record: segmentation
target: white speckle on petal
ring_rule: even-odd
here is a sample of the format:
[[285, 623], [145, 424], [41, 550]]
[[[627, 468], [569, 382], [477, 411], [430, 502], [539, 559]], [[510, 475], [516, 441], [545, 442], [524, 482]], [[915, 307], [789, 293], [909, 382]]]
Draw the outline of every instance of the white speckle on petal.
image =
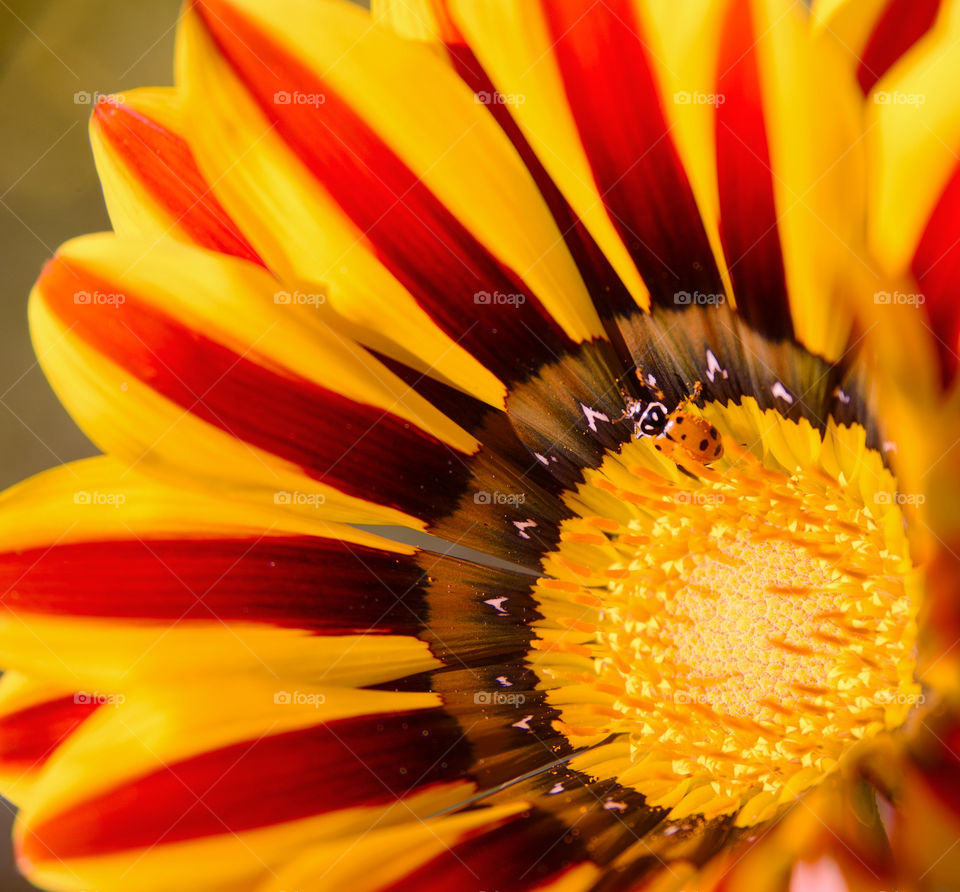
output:
[[715, 381], [716, 373], [720, 371], [722, 379], [727, 379], [729, 376], [728, 370], [721, 367], [714, 353], [708, 348], [706, 352], [707, 367], [705, 372], [708, 379], [712, 384]]
[[596, 421], [598, 420], [606, 422], [610, 422], [608, 416], [589, 407], [582, 403], [580, 404], [581, 408], [587, 420], [589, 429], [594, 432], [597, 432]]
[[789, 404], [793, 404], [794, 398], [786, 389], [780, 381], [777, 381], [770, 389], [773, 396], [781, 399]]
[[514, 521], [513, 524], [517, 529], [520, 536], [525, 539], [531, 539], [530, 535], [525, 531], [529, 528], [533, 528], [537, 527], [537, 523], [533, 519], [528, 519], [524, 521]]

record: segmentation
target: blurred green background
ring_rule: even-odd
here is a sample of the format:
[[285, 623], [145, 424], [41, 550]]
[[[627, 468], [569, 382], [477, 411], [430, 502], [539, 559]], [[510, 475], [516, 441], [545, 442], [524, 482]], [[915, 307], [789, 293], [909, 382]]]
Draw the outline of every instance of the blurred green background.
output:
[[[79, 234], [109, 228], [87, 138], [90, 105], [74, 100], [98, 92], [114, 92], [142, 85], [171, 84], [174, 34], [179, 0], [0, 0], [0, 105], [4, 130], [0, 158], [0, 239], [3, 261], [2, 321], [0, 355], [0, 482], [3, 487], [48, 467], [96, 452], [58, 403], [40, 371], [31, 348], [26, 321], [27, 294], [42, 265], [62, 241]], [[17, 892], [34, 888], [18, 877], [12, 863], [9, 831], [14, 809], [0, 799], [0, 891]]]

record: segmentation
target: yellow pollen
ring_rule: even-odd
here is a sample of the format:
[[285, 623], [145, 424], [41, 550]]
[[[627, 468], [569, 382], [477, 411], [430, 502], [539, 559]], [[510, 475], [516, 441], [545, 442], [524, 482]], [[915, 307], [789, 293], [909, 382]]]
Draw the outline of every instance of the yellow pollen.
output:
[[[876, 454], [864, 448], [854, 429], [833, 428], [817, 443], [812, 429], [769, 412], [758, 416], [776, 427], [756, 436], [758, 456], [725, 437], [726, 455], [705, 473], [685, 474], [653, 450], [649, 440], [634, 441], [606, 460], [568, 500], [580, 515], [564, 524], [559, 548], [544, 560], [545, 577], [536, 588], [543, 616], [530, 660], [561, 717], [558, 726], [577, 747], [612, 741], [571, 763], [586, 773], [611, 777], [642, 792], [650, 804], [671, 808], [671, 817], [735, 813], [741, 826], [764, 820], [834, 769], [855, 744], [900, 725], [922, 696], [914, 679], [916, 583], [896, 502], [881, 495], [895, 492], [895, 482]], [[799, 437], [811, 452], [806, 463], [786, 467], [764, 451], [764, 433], [786, 442]], [[722, 431], [743, 430], [747, 408], [719, 407], [708, 417]], [[844, 473], [836, 473], [839, 450], [847, 450]]]
[[833, 646], [825, 644], [824, 630], [829, 627], [821, 615], [839, 606], [829, 565], [790, 542], [771, 540], [751, 541], [749, 536], [735, 534], [721, 539], [720, 552], [734, 559], [734, 565], [707, 557], [698, 557], [685, 585], [665, 606], [678, 626], [670, 636], [669, 658], [675, 666], [686, 668], [692, 679], [711, 679], [702, 691], [702, 701], [721, 714], [760, 718], [770, 712], [770, 701], [786, 707], [800, 704], [796, 686], [815, 688], [823, 685], [850, 642], [843, 638], [833, 638]]

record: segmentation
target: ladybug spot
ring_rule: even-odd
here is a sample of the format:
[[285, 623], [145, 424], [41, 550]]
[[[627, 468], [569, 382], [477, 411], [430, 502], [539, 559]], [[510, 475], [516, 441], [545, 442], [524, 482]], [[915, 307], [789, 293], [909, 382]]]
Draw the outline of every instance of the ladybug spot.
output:
[[700, 442], [699, 449], [701, 452], [705, 452], [709, 445], [708, 439], [704, 439]]
[[710, 437], [715, 440], [718, 439], [718, 432], [715, 426], [711, 426], [709, 430]]
[[686, 433], [681, 435], [681, 440], [685, 440], [687, 437]]
[[714, 452], [714, 456], [717, 457], [721, 454], [722, 450], [722, 445], [718, 444]]

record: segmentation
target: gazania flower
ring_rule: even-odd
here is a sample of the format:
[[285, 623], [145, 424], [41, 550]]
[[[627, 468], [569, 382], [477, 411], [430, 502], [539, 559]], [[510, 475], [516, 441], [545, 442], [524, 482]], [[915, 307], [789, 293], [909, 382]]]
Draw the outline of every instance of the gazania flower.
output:
[[960, 64], [954, 3], [734, 1], [682, 4], [402, 0], [365, 12], [341, 2], [205, 0], [188, 5], [180, 25], [175, 88], [130, 91], [94, 108], [92, 142], [115, 232], [69, 241], [40, 275], [29, 310], [39, 360], [65, 405], [106, 455], [46, 472], [3, 495], [0, 760], [5, 791], [21, 808], [15, 840], [23, 868], [44, 888], [75, 890], [685, 889], [954, 889], [960, 865], [960, 729], [956, 709], [960, 522], [956, 370], [960, 323], [952, 286], [960, 267], [960, 110], [952, 93]]

